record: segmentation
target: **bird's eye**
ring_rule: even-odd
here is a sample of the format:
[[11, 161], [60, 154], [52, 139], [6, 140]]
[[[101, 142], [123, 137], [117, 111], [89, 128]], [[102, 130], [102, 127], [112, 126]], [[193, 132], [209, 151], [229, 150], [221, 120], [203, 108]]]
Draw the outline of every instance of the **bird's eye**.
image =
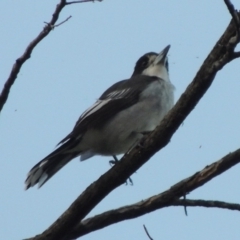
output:
[[143, 58], [145, 59], [142, 59], [141, 64], [142, 67], [146, 67], [148, 63], [148, 59], [147, 58]]

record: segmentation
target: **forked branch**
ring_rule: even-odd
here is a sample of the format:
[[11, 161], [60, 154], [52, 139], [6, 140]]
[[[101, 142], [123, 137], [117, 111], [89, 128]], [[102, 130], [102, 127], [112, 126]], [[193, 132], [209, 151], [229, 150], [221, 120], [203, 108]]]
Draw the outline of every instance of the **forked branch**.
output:
[[[34, 49], [55, 27], [59, 26], [71, 18], [71, 16], [62, 22], [58, 24], [56, 24], [60, 14], [64, 7], [68, 5], [73, 3], [77, 3], [92, 2], [93, 0], [78, 1], [70, 2], [66, 2], [66, 0], [60, 0], [60, 1], [52, 15], [52, 19], [47, 23], [45, 21], [45, 26], [35, 39], [32, 40], [27, 47], [22, 55], [17, 59], [16, 60], [11, 70], [10, 74], [3, 87], [2, 91], [0, 95], [0, 112], [1, 112], [8, 98], [10, 91], [10, 90], [16, 79], [21, 69], [23, 64], [30, 58], [32, 53]], [[100, 1], [102, 0], [97, 0]]]
[[82, 236], [94, 231], [122, 221], [132, 219], [154, 211], [158, 210], [162, 208], [173, 206], [194, 207], [202, 207], [217, 208], [240, 211], [240, 204], [222, 202], [220, 201], [201, 200], [179, 199], [182, 195], [189, 193], [195, 189], [201, 186], [228, 169], [232, 167], [240, 162], [240, 149], [236, 150], [236, 151], [225, 156], [221, 159], [217, 161], [206, 167], [200, 171], [176, 184], [169, 189], [161, 193], [136, 203], [112, 210], [103, 213], [90, 218], [88, 218], [80, 222], [76, 226], [64, 239], [67, 240]]

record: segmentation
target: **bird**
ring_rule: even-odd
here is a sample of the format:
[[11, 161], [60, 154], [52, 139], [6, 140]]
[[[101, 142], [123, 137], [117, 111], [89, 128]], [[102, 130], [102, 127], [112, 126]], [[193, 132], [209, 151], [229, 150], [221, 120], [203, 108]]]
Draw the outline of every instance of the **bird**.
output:
[[80, 156], [80, 161], [86, 160], [96, 155], [111, 156], [117, 161], [117, 155], [126, 153], [139, 143], [144, 134], [153, 131], [160, 123], [163, 118], [174, 105], [174, 86], [169, 79], [168, 52], [171, 45], [167, 45], [160, 53], [149, 52], [140, 57], [136, 63], [132, 74], [130, 78], [118, 82], [114, 84], [105, 91], [90, 108], [83, 112], [70, 133], [58, 143], [57, 148], [51, 153], [35, 165], [29, 172], [25, 181], [25, 190], [38, 184], [38, 189], [49, 180], [52, 176], [73, 159]]

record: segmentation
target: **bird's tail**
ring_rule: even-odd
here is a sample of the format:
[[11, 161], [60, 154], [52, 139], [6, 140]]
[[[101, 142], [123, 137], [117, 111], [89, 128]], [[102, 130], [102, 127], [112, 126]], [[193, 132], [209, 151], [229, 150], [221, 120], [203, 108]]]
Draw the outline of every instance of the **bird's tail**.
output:
[[80, 155], [80, 151], [72, 151], [70, 150], [74, 147], [73, 146], [70, 141], [65, 143], [50, 154], [38, 163], [31, 169], [27, 175], [27, 179], [25, 181], [25, 190], [26, 190], [31, 187], [38, 183], [39, 188], [47, 181], [58, 171], [70, 161], [74, 158]]

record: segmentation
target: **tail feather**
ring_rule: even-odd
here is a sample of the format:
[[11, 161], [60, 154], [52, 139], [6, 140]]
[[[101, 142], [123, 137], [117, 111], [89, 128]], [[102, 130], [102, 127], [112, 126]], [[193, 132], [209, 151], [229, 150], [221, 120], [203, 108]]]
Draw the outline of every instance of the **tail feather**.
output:
[[27, 179], [25, 181], [25, 190], [37, 184], [39, 188], [64, 166], [74, 158], [80, 155], [82, 153], [74, 151], [73, 152], [69, 151], [75, 146], [69, 142], [67, 142], [54, 151], [45, 158], [38, 163], [31, 169], [27, 175]]

